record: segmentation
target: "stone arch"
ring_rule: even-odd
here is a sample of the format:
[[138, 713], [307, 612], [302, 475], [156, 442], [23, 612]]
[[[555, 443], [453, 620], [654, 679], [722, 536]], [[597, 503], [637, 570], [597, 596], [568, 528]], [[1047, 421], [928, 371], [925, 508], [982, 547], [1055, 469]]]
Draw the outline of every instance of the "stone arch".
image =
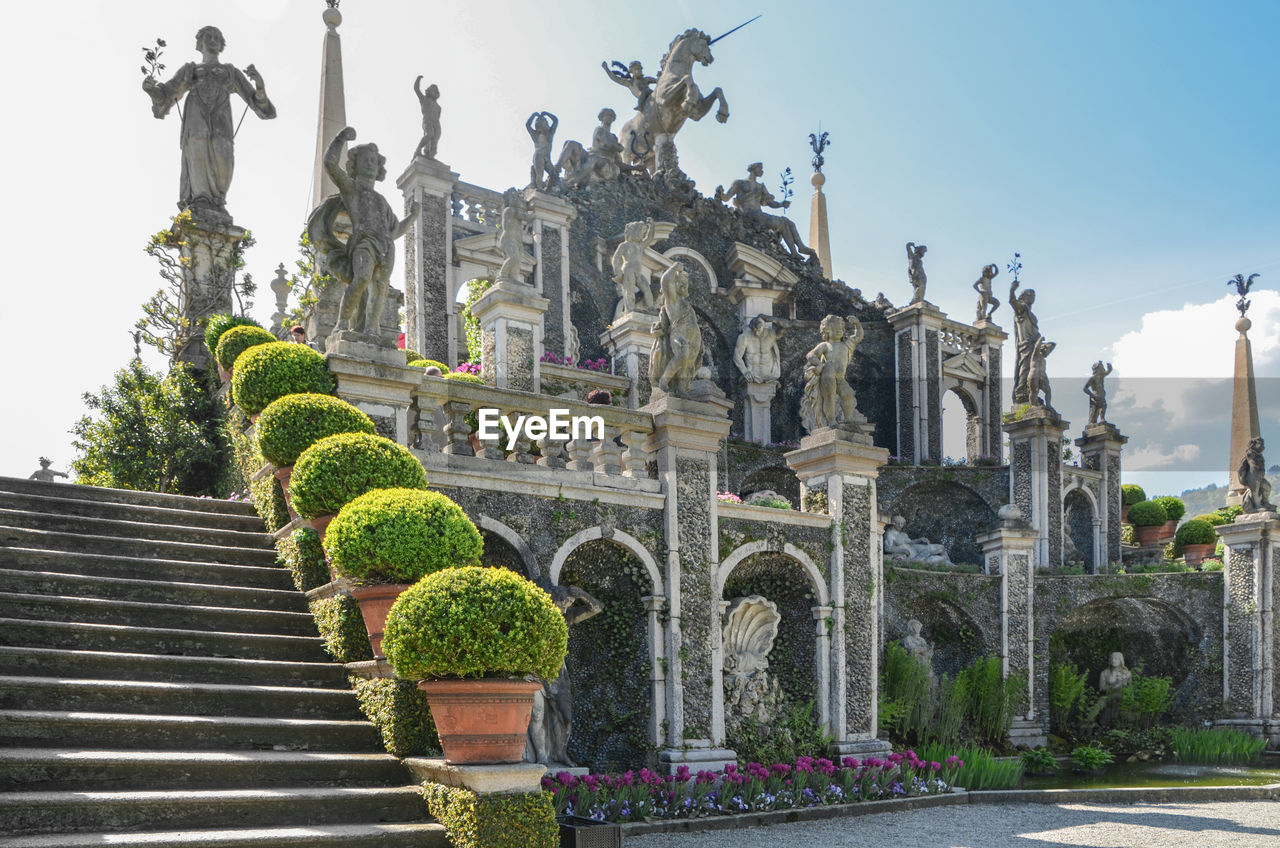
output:
[[906, 520], [905, 531], [913, 538], [924, 537], [945, 547], [954, 563], [982, 563], [981, 548], [976, 539], [977, 534], [986, 530], [996, 519], [996, 511], [979, 492], [959, 482], [940, 479], [926, 479], [909, 486], [888, 503], [884, 510], [889, 516], [902, 515]]
[[743, 544], [723, 560], [716, 571], [713, 586], [713, 598], [721, 601], [723, 589], [730, 575], [736, 567], [750, 557], [762, 553], [778, 554], [793, 560], [801, 567], [815, 592], [815, 599], [818, 606], [829, 606], [830, 600], [828, 588], [821, 572], [804, 552], [791, 543], [777, 544], [768, 540], [759, 540]]
[[[1063, 495], [1063, 526], [1064, 538], [1069, 538], [1074, 546], [1078, 555], [1083, 558], [1083, 564], [1087, 573], [1096, 573], [1099, 563], [1099, 552], [1101, 548], [1101, 525], [1096, 498], [1088, 488], [1082, 485], [1077, 485], [1068, 489]], [[1067, 554], [1064, 548], [1064, 561]]]
[[898, 609], [887, 604], [885, 628], [886, 640], [900, 640], [908, 634], [907, 622], [913, 618], [923, 624], [922, 635], [934, 645], [933, 666], [935, 673], [953, 675], [978, 659], [992, 654], [992, 644], [999, 641], [999, 622], [995, 622], [997, 632], [990, 635], [968, 611], [940, 593], [936, 592], [913, 597]]
[[967, 385], [958, 381], [949, 381], [943, 383], [942, 420], [943, 432], [942, 437], [944, 454], [949, 454], [947, 447], [949, 430], [956, 424], [955, 416], [946, 403], [947, 395], [953, 395], [959, 400], [964, 418], [964, 456], [971, 465], [982, 455], [983, 433], [984, 422], [981, 412], [981, 405], [971, 394]]
[[485, 539], [485, 564], [489, 564], [490, 539], [498, 539], [510, 552], [503, 551], [495, 564], [507, 565], [507, 560], [514, 560], [523, 566], [524, 576], [538, 583], [542, 575], [535, 555], [524, 539], [514, 530], [505, 524], [485, 514], [480, 514], [477, 525]]
[[667, 258], [673, 260], [682, 258], [687, 259], [700, 266], [707, 277], [710, 293], [714, 294], [720, 291], [717, 277], [710, 263], [701, 253], [687, 246], [674, 246], [665, 251], [662, 255]]
[[665, 591], [660, 570], [651, 553], [634, 537], [624, 531], [614, 529], [606, 536], [603, 527], [595, 526], [578, 532], [565, 541], [557, 551], [553, 558], [549, 573], [551, 584], [558, 585], [566, 561], [576, 548], [588, 542], [600, 539], [604, 539], [627, 549], [638, 558], [643, 565], [649, 577], [654, 595], [664, 595]]

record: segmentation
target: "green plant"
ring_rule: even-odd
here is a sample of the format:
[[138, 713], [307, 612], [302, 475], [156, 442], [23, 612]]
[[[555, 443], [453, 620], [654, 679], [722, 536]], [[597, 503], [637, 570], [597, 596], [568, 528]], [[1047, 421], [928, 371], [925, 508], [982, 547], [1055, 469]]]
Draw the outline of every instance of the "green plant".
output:
[[1259, 761], [1267, 743], [1265, 738], [1257, 737], [1229, 728], [1194, 729], [1177, 727], [1172, 729], [1171, 749], [1175, 759], [1185, 762], [1204, 763], [1244, 764]]
[[326, 394], [296, 393], [282, 396], [271, 402], [262, 412], [257, 425], [258, 446], [264, 458], [278, 467], [293, 466], [301, 453], [321, 438], [342, 433], [357, 433], [376, 434], [376, 428], [369, 416], [346, 401]]
[[1200, 563], [1200, 570], [1203, 572], [1207, 572], [1222, 571], [1224, 568], [1224, 563], [1221, 559], [1213, 558], [1207, 558]]
[[331, 394], [335, 388], [335, 381], [326, 364], [323, 355], [304, 345], [288, 342], [273, 342], [254, 346], [237, 359], [232, 384], [232, 395], [236, 404], [248, 414], [257, 414], [276, 399], [290, 393], [310, 393]]
[[756, 762], [760, 763], [793, 762], [803, 756], [815, 758], [826, 756], [834, 737], [824, 731], [814, 714], [814, 703], [811, 699], [805, 703], [789, 705], [767, 730], [752, 716], [742, 721], [729, 738], [730, 745], [742, 763]]
[[1096, 745], [1078, 746], [1071, 753], [1072, 764], [1078, 769], [1084, 771], [1094, 771], [1102, 768], [1114, 762], [1114, 755], [1106, 749]]
[[279, 341], [274, 335], [267, 330], [257, 325], [239, 325], [227, 329], [219, 338], [215, 355], [218, 365], [225, 370], [231, 370], [240, 354], [251, 347]]
[[386, 750], [397, 757], [438, 756], [441, 752], [436, 728], [424, 693], [411, 681], [381, 678], [367, 679], [351, 676], [350, 683], [363, 713], [379, 730]]
[[239, 326], [261, 326], [256, 320], [247, 316], [223, 313], [209, 317], [205, 325], [204, 336], [204, 342], [209, 355], [216, 360], [217, 346], [222, 335], [229, 329]]
[[893, 641], [887, 646], [879, 684], [879, 723], [889, 731], [898, 735], [906, 741], [921, 743], [933, 711], [930, 671], [897, 642]]
[[484, 546], [479, 531], [459, 506], [439, 492], [405, 488], [387, 488], [368, 491], [344, 505], [327, 529], [325, 546], [334, 568], [344, 576], [364, 584], [395, 584], [412, 583], [427, 575], [451, 566], [479, 565]]
[[483, 340], [482, 331], [479, 320], [473, 313], [473, 307], [478, 300], [493, 284], [492, 280], [483, 278], [467, 281], [468, 291], [463, 303], [462, 314], [469, 362], [481, 362], [483, 349]]
[[1220, 507], [1216, 512], [1224, 519], [1222, 523], [1228, 524], [1233, 523], [1243, 512], [1243, 508], [1238, 505]]
[[407, 363], [408, 365], [422, 368], [435, 367], [439, 369], [442, 375], [449, 373], [449, 367], [442, 362], [432, 359], [418, 358]]
[[357, 603], [348, 595], [338, 595], [333, 597], [310, 601], [309, 607], [324, 643], [325, 650], [338, 662], [347, 663], [373, 659], [367, 631]]
[[993, 745], [1000, 745], [1006, 741], [1014, 714], [1024, 701], [1027, 684], [1025, 673], [1004, 676], [1002, 663], [999, 657], [989, 657], [976, 661], [957, 675], [957, 685], [967, 697], [966, 715], [971, 722], [979, 739]]
[[557, 676], [567, 652], [567, 628], [564, 617], [544, 590], [506, 568], [465, 567], [445, 569], [426, 576], [400, 595], [388, 613], [383, 644], [386, 656], [400, 677], [411, 680], [442, 677], [521, 676], [532, 673], [550, 681]]
[[404, 348], [403, 351], [405, 357], [406, 363], [412, 363], [416, 360], [422, 360], [424, 357], [419, 353], [411, 349]]
[[288, 537], [278, 543], [282, 558], [291, 575], [297, 590], [305, 592], [330, 582], [330, 577], [319, 535], [316, 531], [307, 526], [296, 530]]
[[1136, 527], [1163, 525], [1167, 520], [1167, 515], [1163, 506], [1155, 501], [1142, 501], [1132, 505], [1128, 512], [1128, 522]]
[[321, 438], [298, 457], [291, 479], [291, 495], [295, 510], [302, 516], [309, 519], [322, 515], [336, 514], [348, 503], [369, 490], [384, 488], [426, 489], [427, 481], [422, 465], [407, 448], [384, 437], [361, 433], [346, 433]]
[[1149, 728], [1156, 724], [1172, 705], [1173, 697], [1173, 690], [1171, 678], [1145, 675], [1136, 669], [1132, 675], [1132, 683], [1120, 690], [1119, 708], [1121, 716], [1126, 724], [1139, 728]]
[[1122, 496], [1122, 504], [1126, 506], [1130, 506], [1148, 499], [1142, 487], [1132, 484], [1125, 484], [1121, 486]]
[[1123, 545], [1133, 546], [1137, 546], [1137, 539], [1136, 532], [1132, 524], [1126, 523], [1121, 524], [1121, 540]]
[[923, 760], [941, 762], [950, 756], [957, 756], [963, 763], [950, 779], [951, 785], [973, 790], [1008, 789], [1017, 785], [1022, 776], [1023, 764], [1019, 759], [996, 759], [990, 751], [973, 745], [960, 747], [938, 743], [932, 743], [922, 747], [917, 753]]
[[480, 385], [487, 385], [483, 378], [477, 375], [456, 371], [443, 374], [445, 379], [458, 382]]
[[751, 505], [791, 511], [793, 507], [790, 501], [783, 498], [757, 498], [751, 501]]
[[1024, 751], [1020, 757], [1023, 768], [1025, 772], [1042, 774], [1057, 772], [1057, 759], [1046, 747], [1039, 747], [1034, 749]]
[[1160, 496], [1151, 500], [1160, 504], [1164, 507], [1167, 516], [1166, 520], [1178, 521], [1184, 516], [1186, 509], [1185, 504], [1178, 498], [1173, 496]]
[[1192, 520], [1197, 520], [1204, 521], [1213, 526], [1218, 526], [1227, 523], [1226, 517], [1217, 511], [1194, 516]]
[[424, 786], [424, 796], [429, 812], [445, 826], [451, 844], [456, 848], [555, 848], [561, 843], [551, 793], [544, 791], [513, 794], [479, 794], [467, 789], [429, 783]]
[[1214, 525], [1207, 521], [1199, 518], [1193, 518], [1183, 523], [1177, 530], [1175, 536], [1175, 543], [1179, 549], [1191, 544], [1211, 544], [1215, 542], [1217, 537], [1214, 531]]

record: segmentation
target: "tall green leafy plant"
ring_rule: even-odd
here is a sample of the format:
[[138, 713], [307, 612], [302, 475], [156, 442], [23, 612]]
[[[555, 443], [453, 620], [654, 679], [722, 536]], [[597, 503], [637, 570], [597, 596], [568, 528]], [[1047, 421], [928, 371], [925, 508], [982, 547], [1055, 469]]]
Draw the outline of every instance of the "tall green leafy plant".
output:
[[1026, 681], [1025, 673], [1011, 674], [1007, 679], [1003, 675], [1002, 661], [997, 657], [988, 657], [977, 661], [959, 673], [958, 679], [962, 679], [967, 702], [966, 714], [977, 737], [988, 744], [999, 745], [1007, 738], [1013, 717], [1025, 699]]
[[482, 329], [479, 320], [473, 313], [473, 307], [482, 295], [492, 287], [494, 281], [484, 278], [468, 281], [468, 291], [463, 303], [463, 314], [466, 342], [468, 354], [468, 361], [475, 363], [481, 362], [483, 349]]

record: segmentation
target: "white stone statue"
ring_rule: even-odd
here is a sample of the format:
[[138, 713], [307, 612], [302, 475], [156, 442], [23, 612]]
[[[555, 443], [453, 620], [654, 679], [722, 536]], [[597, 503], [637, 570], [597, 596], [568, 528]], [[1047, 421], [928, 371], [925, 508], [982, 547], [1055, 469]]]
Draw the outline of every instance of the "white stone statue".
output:
[[905, 531], [905, 518], [899, 514], [892, 517], [891, 525], [885, 528], [883, 539], [883, 553], [886, 558], [937, 565], [952, 565], [944, 545], [932, 543], [925, 537], [912, 539]]
[[702, 366], [703, 352], [703, 340], [697, 316], [689, 302], [689, 275], [678, 263], [668, 268], [660, 278], [661, 302], [658, 319], [651, 329], [655, 336], [649, 363], [650, 380], [653, 387], [677, 396], [687, 396], [694, 380]]
[[1028, 378], [1028, 394], [1027, 401], [1033, 405], [1052, 409], [1051, 402], [1051, 387], [1046, 368], [1046, 360], [1056, 347], [1056, 343], [1045, 341], [1042, 336], [1037, 341], [1033, 349]]
[[521, 209], [514, 205], [508, 205], [503, 208], [500, 219], [498, 250], [503, 259], [496, 279], [522, 282], [520, 266], [524, 256], [523, 243], [523, 233], [524, 223]]
[[620, 62], [614, 61], [611, 68], [608, 62], [602, 62], [602, 66], [610, 80], [622, 86], [631, 92], [636, 99], [635, 111], [642, 112], [652, 92], [653, 86], [658, 82], [657, 78], [646, 76], [641, 62], [633, 61], [625, 66]]
[[1099, 690], [1104, 694], [1120, 690], [1132, 684], [1132, 672], [1126, 667], [1123, 653], [1117, 651], [1110, 654], [1109, 666], [1099, 674]]
[[1246, 514], [1264, 511], [1274, 511], [1275, 507], [1269, 500], [1271, 486], [1266, 477], [1266, 467], [1263, 453], [1265, 446], [1264, 440], [1260, 436], [1251, 440], [1237, 472], [1238, 479], [1243, 489], [1241, 505]]
[[168, 82], [159, 82], [150, 74], [144, 78], [142, 88], [152, 99], [152, 113], [158, 119], [164, 118], [172, 107], [187, 95], [180, 112], [182, 120], [181, 141], [182, 158], [179, 208], [191, 210], [194, 218], [230, 222], [225, 203], [234, 168], [234, 123], [230, 95], [236, 93], [256, 115], [264, 119], [276, 118], [276, 110], [266, 94], [262, 77], [252, 63], [242, 72], [232, 64], [219, 62], [219, 57], [225, 46], [225, 39], [217, 27], [205, 26], [196, 33], [196, 49], [202, 54], [202, 61], [185, 63]]
[[738, 337], [733, 354], [733, 362], [748, 382], [763, 383], [778, 380], [780, 376], [780, 357], [777, 340], [788, 328], [789, 322], [760, 313], [749, 321], [747, 326]]
[[768, 655], [775, 643], [781, 620], [776, 604], [760, 595], [735, 598], [729, 606], [723, 631], [723, 660], [726, 724], [732, 730], [745, 719], [752, 718], [766, 727], [773, 721], [781, 704], [781, 691], [777, 679], [768, 673]]
[[932, 662], [934, 646], [922, 636], [922, 623], [914, 618], [908, 621], [908, 635], [901, 640], [902, 647], [908, 651], [915, 660], [932, 672]]
[[805, 385], [801, 405], [801, 422], [806, 431], [811, 433], [823, 427], [850, 428], [862, 417], [857, 413], [855, 393], [845, 377], [857, 345], [866, 333], [856, 317], [843, 318], [828, 314], [821, 322], [820, 327], [823, 340], [808, 352], [804, 369]]
[[558, 117], [549, 112], [533, 112], [527, 120], [525, 127], [534, 144], [534, 151], [531, 169], [530, 187], [541, 190], [551, 189], [559, 178], [551, 157], [554, 135], [558, 127]]
[[976, 322], [989, 321], [996, 310], [1000, 306], [1000, 302], [993, 294], [993, 281], [999, 272], [999, 268], [996, 264], [985, 265], [979, 278], [972, 286], [979, 296], [978, 297]]
[[[525, 757], [527, 761], [576, 767], [567, 752], [571, 734], [573, 710], [571, 686], [566, 664], [562, 664], [558, 676], [552, 681], [545, 682], [541, 691], [535, 694], [534, 713], [529, 726]], [[604, 610], [601, 602], [581, 588], [569, 585], [549, 585], [544, 582], [542, 586], [550, 595], [570, 626], [590, 618]]]
[[422, 117], [423, 136], [417, 148], [415, 155], [433, 160], [436, 158], [441, 131], [441, 108], [439, 104], [439, 90], [436, 84], [429, 85], [425, 92], [421, 88], [422, 74], [414, 82], [414, 90], [419, 100]]
[[909, 265], [909, 281], [913, 290], [912, 303], [924, 302], [927, 280], [923, 265], [923, 258], [927, 250], [927, 246], [922, 244], [917, 246], [914, 242], [907, 242], [906, 249]]
[[617, 247], [612, 258], [613, 281], [617, 284], [619, 299], [615, 312], [615, 318], [636, 309], [636, 294], [640, 293], [644, 309], [651, 312], [655, 306], [650, 276], [644, 265], [644, 251], [656, 241], [656, 228], [652, 217], [645, 220], [626, 223], [624, 230], [624, 239]]
[[[416, 201], [411, 204], [409, 212], [403, 220], [398, 220], [388, 201], [376, 191], [375, 183], [386, 178], [385, 158], [372, 143], [352, 147], [348, 152], [345, 169], [338, 164], [344, 143], [356, 139], [356, 131], [348, 126], [333, 139], [325, 155], [324, 166], [340, 192], [325, 200], [310, 216], [306, 230], [321, 259], [321, 268], [345, 286], [334, 331], [353, 331], [370, 336], [380, 336], [382, 319], [395, 259], [394, 241], [406, 232], [418, 210]], [[349, 220], [346, 226], [340, 225], [339, 218], [344, 215]]]
[[1107, 402], [1104, 381], [1114, 368], [1111, 363], [1104, 363], [1100, 360], [1093, 364], [1091, 376], [1086, 382], [1083, 390], [1089, 400], [1089, 425], [1106, 423], [1106, 416]]
[[69, 479], [69, 474], [51, 469], [51, 465], [52, 461], [46, 457], [39, 457], [40, 468], [31, 474], [28, 479], [40, 482], [45, 482], [49, 483], [56, 482], [56, 478], [60, 477]]
[[567, 360], [569, 364], [575, 364], [578, 362], [580, 353], [580, 341], [578, 331], [571, 322], [568, 326]]
[[780, 238], [789, 255], [804, 260], [817, 262], [817, 253], [802, 242], [795, 223], [788, 218], [764, 212], [764, 208], [789, 208], [790, 200], [779, 202], [759, 179], [763, 174], [763, 163], [758, 162], [748, 165], [748, 178], [735, 180], [726, 192], [721, 185], [716, 187], [715, 200], [726, 202], [732, 200], [736, 209], [758, 224], [776, 233]]
[[1014, 314], [1014, 325], [1016, 352], [1016, 359], [1012, 399], [1014, 403], [1030, 403], [1030, 376], [1034, 351], [1041, 337], [1038, 327], [1038, 321], [1031, 308], [1035, 300], [1035, 290], [1025, 289], [1020, 295], [1017, 291], [1019, 283], [1015, 276], [1010, 289], [1010, 306]]

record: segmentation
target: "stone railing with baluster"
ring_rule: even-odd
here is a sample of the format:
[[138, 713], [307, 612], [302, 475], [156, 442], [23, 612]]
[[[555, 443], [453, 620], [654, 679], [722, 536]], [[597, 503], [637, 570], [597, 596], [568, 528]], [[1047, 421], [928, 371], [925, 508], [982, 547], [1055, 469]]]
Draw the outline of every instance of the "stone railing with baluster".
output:
[[480, 232], [494, 229], [499, 221], [504, 203], [503, 193], [460, 181], [455, 184], [450, 203], [455, 225], [463, 229]]
[[975, 348], [979, 342], [979, 335], [975, 329], [967, 324], [949, 319], [945, 319], [942, 324], [940, 335], [940, 342], [944, 352], [951, 354], [967, 352]]

